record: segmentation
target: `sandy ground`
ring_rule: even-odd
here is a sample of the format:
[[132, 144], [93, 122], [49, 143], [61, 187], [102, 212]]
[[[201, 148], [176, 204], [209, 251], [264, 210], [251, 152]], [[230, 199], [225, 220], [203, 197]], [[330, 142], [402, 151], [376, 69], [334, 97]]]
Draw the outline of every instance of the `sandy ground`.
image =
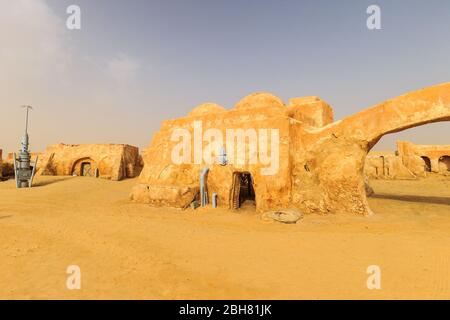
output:
[[[32, 189], [15, 190], [13, 181], [0, 182], [0, 299], [36, 298], [77, 299], [121, 298], [130, 299], [241, 299], [392, 298], [439, 298], [450, 299], [450, 179], [429, 179], [418, 181], [372, 181], [376, 196], [368, 200], [376, 215], [367, 218], [343, 215], [308, 215], [295, 226], [263, 221], [252, 211], [233, 213], [218, 209], [180, 211], [168, 209], [156, 209], [127, 202], [128, 194], [135, 180], [115, 182], [89, 178], [55, 177], [37, 178], [37, 186]], [[68, 290], [66, 286], [66, 270], [69, 265], [78, 265], [81, 269], [81, 290]], [[368, 265], [380, 265], [382, 290], [367, 290]]]

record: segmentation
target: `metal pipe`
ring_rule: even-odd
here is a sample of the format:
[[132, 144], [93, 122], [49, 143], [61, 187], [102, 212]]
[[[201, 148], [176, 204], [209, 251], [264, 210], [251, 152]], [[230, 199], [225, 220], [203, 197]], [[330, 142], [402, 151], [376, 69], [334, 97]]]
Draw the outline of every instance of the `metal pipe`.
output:
[[19, 183], [17, 167], [17, 160], [16, 153], [13, 153], [14, 159], [14, 172], [16, 184], [16, 188], [19, 188]]
[[35, 174], [38, 160], [38, 156], [36, 156], [36, 158], [32, 171], [31, 177], [29, 182], [29, 186], [31, 189], [33, 181]]
[[25, 133], [27, 136], [28, 125], [28, 121], [29, 109], [27, 105], [26, 109], [27, 107], [26, 114], [26, 120]]
[[207, 185], [206, 181], [208, 172], [209, 172], [209, 168], [206, 167], [202, 169], [200, 175], [200, 191], [201, 205], [202, 207], [206, 206], [208, 202], [207, 195]]
[[212, 196], [212, 204], [213, 208], [217, 208], [217, 197], [218, 197], [217, 193], [213, 193]]

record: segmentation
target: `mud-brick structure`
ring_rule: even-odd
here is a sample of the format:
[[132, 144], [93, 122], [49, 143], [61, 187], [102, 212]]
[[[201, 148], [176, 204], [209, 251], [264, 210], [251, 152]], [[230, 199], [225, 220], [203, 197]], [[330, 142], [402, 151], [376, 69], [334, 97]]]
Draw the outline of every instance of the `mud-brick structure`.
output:
[[430, 172], [447, 175], [450, 174], [450, 145], [417, 145], [410, 142], [400, 141], [397, 146], [399, 156], [402, 157], [404, 163], [414, 173], [416, 173], [415, 168], [409, 164], [413, 163], [417, 160], [422, 160], [423, 165], [419, 166], [418, 171], [423, 168], [426, 173]]
[[[228, 110], [214, 104], [205, 104], [196, 108], [183, 118], [163, 122], [162, 127], [154, 137], [144, 156], [145, 165], [138, 184], [133, 189], [131, 197], [134, 201], [147, 203], [159, 206], [187, 207], [195, 197], [206, 195], [209, 201], [217, 193], [218, 205], [232, 209], [240, 205], [242, 198], [255, 199], [257, 211], [294, 208], [306, 213], [337, 213], [344, 212], [366, 215], [371, 213], [367, 203], [363, 169], [367, 154], [384, 135], [433, 122], [450, 121], [450, 82], [397, 97], [338, 121], [334, 122], [332, 108], [318, 97], [294, 98], [286, 105], [279, 98], [267, 93], [253, 94], [243, 99], [233, 108]], [[212, 141], [206, 137], [203, 146], [197, 129], [200, 125], [203, 131], [212, 129], [226, 137], [229, 129], [252, 130], [265, 133], [278, 130], [278, 145], [272, 143], [274, 136], [266, 138], [261, 134], [257, 150], [247, 145], [238, 153], [228, 145], [213, 145], [219, 160], [212, 165], [196, 155], [196, 149], [212, 145]], [[269, 175], [261, 169], [267, 169], [267, 155], [278, 151], [279, 162], [276, 170]], [[258, 152], [259, 162], [255, 163], [224, 160], [238, 154], [248, 156]], [[193, 139], [187, 148], [182, 148], [186, 161], [173, 160], [179, 150], [180, 136]], [[261, 141], [266, 142], [267, 154], [261, 158]]]
[[415, 179], [414, 175], [402, 164], [402, 159], [397, 156], [395, 152], [371, 151], [366, 158], [365, 162], [364, 173], [369, 179]]
[[62, 175], [98, 177], [118, 181], [127, 178], [131, 178], [139, 175], [141, 167], [140, 166], [139, 151], [137, 147], [121, 144], [82, 144], [78, 145], [58, 144], [47, 147], [45, 151], [41, 156], [40, 165], [38, 169], [38, 175]]
[[416, 179], [424, 177], [433, 173], [446, 176], [450, 176], [450, 145], [416, 145], [410, 142], [402, 141], [397, 141], [397, 152], [370, 152], [366, 159], [365, 172], [368, 178], [377, 179]]
[[6, 155], [5, 159], [3, 159], [3, 151], [4, 150], [0, 149], [0, 181], [3, 181], [8, 179], [9, 178], [14, 176], [14, 170], [13, 153], [10, 153]]

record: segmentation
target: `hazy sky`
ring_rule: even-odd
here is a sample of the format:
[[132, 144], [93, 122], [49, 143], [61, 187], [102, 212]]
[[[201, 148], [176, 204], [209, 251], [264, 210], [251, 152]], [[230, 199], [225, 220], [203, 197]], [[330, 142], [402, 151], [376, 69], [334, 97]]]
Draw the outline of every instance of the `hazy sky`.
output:
[[[423, 87], [450, 81], [450, 0], [395, 1], [333, 0], [326, 1], [204, 0], [0, 0], [0, 148], [12, 151], [18, 149], [25, 115], [18, 105], [30, 104], [36, 107], [31, 117], [30, 135], [33, 151], [41, 151], [47, 145], [55, 143], [128, 143], [142, 147], [147, 146], [163, 119], [180, 117], [202, 102], [215, 102], [230, 108], [245, 95], [257, 91], [269, 91], [279, 96], [286, 102], [290, 97], [318, 95], [333, 106], [337, 120], [387, 99]], [[397, 138], [425, 144], [450, 144], [450, 126], [448, 122], [429, 125], [384, 137], [376, 149], [392, 149]], [[371, 31], [366, 28], [367, 6], [378, 3], [382, 11], [382, 30]], [[66, 25], [66, 8], [72, 4], [81, 6], [81, 30], [67, 30]]]

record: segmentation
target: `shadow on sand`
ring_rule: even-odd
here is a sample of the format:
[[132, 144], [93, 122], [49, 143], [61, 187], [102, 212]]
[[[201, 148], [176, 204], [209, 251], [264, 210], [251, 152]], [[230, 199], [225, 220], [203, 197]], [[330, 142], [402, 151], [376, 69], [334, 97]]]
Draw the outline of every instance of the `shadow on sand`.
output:
[[450, 197], [442, 197], [428, 196], [406, 195], [381, 194], [374, 194], [369, 197], [370, 198], [381, 199], [393, 200], [402, 201], [412, 202], [437, 204], [450, 205]]
[[33, 183], [33, 187], [41, 187], [57, 183], [65, 181], [74, 178], [71, 176], [67, 176], [67, 177], [51, 180], [45, 180], [41, 181], [39, 180]]

